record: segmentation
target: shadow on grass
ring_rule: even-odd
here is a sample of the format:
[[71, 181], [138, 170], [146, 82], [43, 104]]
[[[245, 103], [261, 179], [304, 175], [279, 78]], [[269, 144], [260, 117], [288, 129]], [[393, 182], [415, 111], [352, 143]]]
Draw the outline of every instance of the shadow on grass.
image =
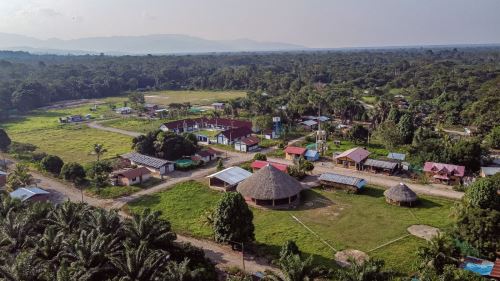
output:
[[130, 202], [128, 202], [128, 205], [130, 205], [130, 207], [137, 207], [148, 208], [151, 206], [161, 203], [160, 196], [159, 196], [156, 194], [153, 194], [149, 195], [144, 195]]
[[309, 189], [310, 190], [305, 190], [301, 192], [301, 203], [299, 207], [295, 210], [310, 210], [314, 209], [327, 207], [335, 204], [335, 202], [319, 193], [317, 191]]
[[[250, 252], [256, 256], [261, 257], [268, 263], [275, 263], [278, 258], [279, 260], [279, 255], [281, 250], [281, 246], [264, 244], [260, 243], [256, 243], [251, 247]], [[305, 259], [312, 255], [314, 265], [327, 267], [330, 268], [336, 268], [336, 265], [333, 259], [327, 258], [323, 256], [311, 253], [303, 252], [301, 256]], [[334, 254], [332, 251], [332, 258]]]
[[363, 196], [367, 196], [376, 198], [380, 198], [384, 197], [384, 192], [385, 190], [378, 188], [371, 187], [369, 186], [365, 186], [358, 194], [358, 195]]
[[443, 205], [434, 201], [419, 197], [417, 202], [415, 206], [412, 208], [417, 209], [428, 209], [442, 207]]

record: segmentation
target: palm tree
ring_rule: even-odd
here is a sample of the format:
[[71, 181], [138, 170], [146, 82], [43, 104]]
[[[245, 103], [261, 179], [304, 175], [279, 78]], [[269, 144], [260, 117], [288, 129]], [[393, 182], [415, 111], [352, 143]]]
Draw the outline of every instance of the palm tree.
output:
[[6, 251], [12, 253], [16, 252], [22, 248], [25, 244], [29, 242], [29, 238], [32, 233], [32, 224], [29, 223], [26, 217], [21, 214], [17, 214], [11, 209], [3, 219], [0, 225], [0, 247]]
[[438, 234], [429, 241], [426, 246], [420, 247], [417, 252], [418, 257], [422, 260], [422, 267], [428, 266], [432, 268], [439, 274], [443, 272], [445, 265], [452, 264], [457, 264], [459, 260], [454, 257], [458, 256], [457, 250], [452, 240], [449, 236], [445, 235]]
[[9, 174], [7, 182], [7, 187], [8, 191], [12, 191], [20, 187], [30, 186], [30, 185], [34, 183], [34, 179], [32, 175], [29, 173], [29, 169], [26, 165], [22, 164], [17, 164], [14, 170], [11, 174]]
[[153, 212], [147, 208], [140, 215], [136, 214], [133, 215], [132, 219], [125, 222], [125, 231], [131, 242], [138, 246], [142, 242], [146, 242], [149, 246], [162, 245], [163, 248], [166, 245], [171, 245], [176, 238], [175, 233], [171, 231], [171, 226], [169, 222], [160, 219], [161, 213], [157, 211]]
[[74, 232], [79, 226], [81, 220], [83, 216], [88, 210], [85, 204], [77, 204], [67, 201], [60, 205], [59, 205], [52, 211], [50, 213], [45, 221], [49, 224], [55, 226], [58, 231], [61, 231], [67, 234], [75, 233]]
[[191, 281], [200, 280], [203, 275], [203, 271], [199, 269], [191, 270], [188, 266], [190, 262], [186, 257], [182, 262], [178, 263], [173, 261], [169, 262], [166, 268], [166, 272], [162, 274], [161, 280], [168, 281]]
[[[167, 262], [169, 257], [167, 253], [163, 251], [153, 250], [154, 251], [148, 250], [146, 243], [142, 242], [136, 249], [130, 244], [125, 244], [124, 256], [119, 256], [111, 257], [110, 260], [114, 267], [124, 276], [119, 279], [121, 281], [142, 281], [155, 280], [161, 270]], [[181, 280], [180, 278], [175, 280]]]
[[334, 274], [337, 280], [350, 281], [382, 281], [389, 280], [393, 273], [383, 271], [384, 262], [381, 260], [368, 260], [362, 263], [359, 263], [353, 260], [350, 260], [351, 265], [349, 267], [340, 269]]
[[14, 211], [18, 210], [23, 205], [20, 200], [14, 199], [13, 199], [9, 196], [2, 196], [0, 202], [0, 218], [2, 218], [6, 216], [8, 212], [12, 210]]
[[278, 274], [273, 272], [266, 272], [266, 277], [265, 275], [264, 280], [275, 281], [311, 281], [321, 277], [327, 277], [330, 273], [320, 268], [312, 266], [312, 256], [311, 256], [304, 260], [298, 255], [290, 255], [280, 258], [278, 264], [281, 270], [282, 274]]
[[89, 232], [83, 229], [76, 241], [70, 240], [64, 240], [65, 250], [61, 255], [61, 257], [65, 258], [72, 262], [72, 264], [83, 267], [94, 276], [95, 276], [109, 270], [109, 266], [106, 266], [109, 260], [118, 254], [120, 249], [120, 242], [118, 238], [115, 238], [111, 235], [102, 234], [94, 230]]
[[88, 230], [96, 229], [99, 233], [108, 234], [112, 234], [116, 236], [122, 233], [122, 229], [120, 219], [116, 210], [107, 211], [103, 209], [97, 209], [90, 212], [87, 212], [83, 221], [84, 228]]
[[97, 161], [100, 161], [100, 157], [105, 153], [107, 152], [107, 148], [106, 150], [102, 144], [95, 143], [97, 144], [94, 144], [93, 149], [91, 153], [92, 154], [97, 156]]

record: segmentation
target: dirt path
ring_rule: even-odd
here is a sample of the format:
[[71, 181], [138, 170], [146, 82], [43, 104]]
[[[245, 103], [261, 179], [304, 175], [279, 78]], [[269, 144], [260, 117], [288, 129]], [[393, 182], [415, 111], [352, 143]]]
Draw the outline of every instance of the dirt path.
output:
[[[434, 184], [425, 185], [412, 182], [410, 180], [394, 176], [388, 176], [380, 174], [376, 174], [337, 167], [331, 162], [317, 162], [312, 173], [316, 175], [329, 172], [349, 176], [360, 177], [365, 179], [368, 183], [386, 188], [389, 188], [403, 182], [418, 194], [428, 195], [446, 198], [456, 200], [460, 200], [465, 193], [452, 190], [449, 186]], [[292, 164], [292, 162], [288, 160], [277, 158], [269, 158], [270, 161], [287, 164]]]
[[130, 136], [132, 137], [136, 137], [142, 135], [142, 133], [135, 132], [131, 131], [124, 130], [116, 128], [108, 127], [100, 125], [98, 121], [95, 121], [87, 123], [87, 126], [91, 128], [101, 130], [117, 133]]

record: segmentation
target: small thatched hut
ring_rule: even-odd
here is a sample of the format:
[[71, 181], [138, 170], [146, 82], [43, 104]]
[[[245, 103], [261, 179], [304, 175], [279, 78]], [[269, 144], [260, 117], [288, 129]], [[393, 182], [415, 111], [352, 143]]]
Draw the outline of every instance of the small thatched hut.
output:
[[402, 183], [392, 187], [384, 192], [384, 195], [388, 203], [400, 206], [411, 206], [415, 205], [415, 204], [418, 199], [418, 198], [415, 192], [411, 190], [408, 186]]
[[247, 201], [260, 206], [276, 207], [277, 206], [290, 205], [300, 200], [300, 193], [302, 189], [302, 185], [294, 178], [283, 172], [271, 165], [266, 165], [251, 176], [243, 181], [237, 186], [237, 190]]

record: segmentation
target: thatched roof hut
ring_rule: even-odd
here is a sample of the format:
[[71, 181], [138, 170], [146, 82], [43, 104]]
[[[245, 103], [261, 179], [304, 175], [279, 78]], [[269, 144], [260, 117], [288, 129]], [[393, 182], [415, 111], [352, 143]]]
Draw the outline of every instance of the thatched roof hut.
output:
[[244, 196], [246, 200], [257, 205], [266, 206], [289, 205], [298, 200], [302, 189], [302, 185], [296, 179], [281, 171], [271, 165], [266, 165], [251, 176], [240, 183], [237, 187], [237, 191]]
[[411, 190], [408, 186], [402, 183], [392, 187], [384, 192], [384, 195], [388, 203], [400, 206], [410, 206], [414, 205], [418, 198], [415, 192]]

